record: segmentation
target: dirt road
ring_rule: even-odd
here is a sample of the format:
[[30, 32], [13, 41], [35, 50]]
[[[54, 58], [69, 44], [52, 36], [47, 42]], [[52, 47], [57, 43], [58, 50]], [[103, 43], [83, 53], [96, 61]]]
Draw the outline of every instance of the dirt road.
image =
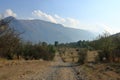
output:
[[61, 59], [59, 55], [56, 55], [55, 59], [56, 63], [57, 64], [53, 66], [54, 71], [52, 72], [54, 73], [52, 73], [47, 77], [48, 78], [44, 80], [82, 80], [80, 79], [79, 78], [76, 71], [74, 71], [73, 67], [72, 69], [72, 64], [68, 63], [64, 63]]
[[37, 60], [36, 62], [36, 60], [30, 61], [14, 61], [0, 62], [0, 80], [80, 80], [82, 79], [78, 79], [78, 78], [75, 71], [72, 68], [70, 63], [64, 63], [61, 59], [59, 55], [60, 54], [56, 54], [54, 61], [50, 62], [46, 61], [41, 61]]

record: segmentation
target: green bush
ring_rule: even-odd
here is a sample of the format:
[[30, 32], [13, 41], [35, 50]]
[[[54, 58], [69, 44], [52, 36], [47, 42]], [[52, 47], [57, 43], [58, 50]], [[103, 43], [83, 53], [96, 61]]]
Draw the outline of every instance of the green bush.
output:
[[83, 48], [80, 49], [78, 55], [79, 53], [79, 58], [78, 63], [83, 64], [84, 64], [86, 57], [87, 53], [87, 49]]

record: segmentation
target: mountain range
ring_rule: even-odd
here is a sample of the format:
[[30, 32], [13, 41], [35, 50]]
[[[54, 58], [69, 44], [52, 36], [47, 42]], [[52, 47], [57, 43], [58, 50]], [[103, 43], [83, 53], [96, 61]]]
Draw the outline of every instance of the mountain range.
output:
[[58, 24], [57, 24], [41, 20], [29, 20], [17, 19], [13, 17], [8, 17], [4, 19], [7, 20], [11, 19], [10, 24], [9, 22], [9, 27], [13, 28], [17, 31], [21, 33], [23, 33], [19, 36], [23, 38], [22, 39], [26, 41], [30, 41], [34, 43], [38, 43], [39, 41], [41, 42], [54, 43], [56, 41], [61, 42], [59, 43], [74, 42], [80, 40], [91, 40], [96, 36], [91, 32], [86, 30], [78, 29], [70, 28], [62, 26], [64, 25]]

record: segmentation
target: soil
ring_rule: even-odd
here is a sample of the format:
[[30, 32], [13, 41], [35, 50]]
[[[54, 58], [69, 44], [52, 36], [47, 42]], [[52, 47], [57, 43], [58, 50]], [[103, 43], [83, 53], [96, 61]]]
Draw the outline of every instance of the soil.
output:
[[1, 60], [0, 63], [0, 80], [120, 80], [119, 75], [120, 77], [120, 75], [115, 73], [115, 72], [110, 69], [111, 70], [106, 70], [104, 66], [105, 65], [95, 65], [95, 67], [91, 67], [87, 65], [75, 66], [71, 63], [64, 63], [60, 57], [59, 54], [56, 54], [54, 61], [35, 60], [27, 60], [29, 61], [21, 60], [4, 61]]
[[77, 80], [76, 77], [76, 76], [73, 72], [73, 70], [70, 65], [72, 64], [68, 63], [64, 63], [61, 59], [58, 54], [57, 54], [54, 60], [55, 61], [47, 61], [37, 60], [19, 61], [13, 60], [15, 61], [1, 61], [0, 64], [0, 80]]

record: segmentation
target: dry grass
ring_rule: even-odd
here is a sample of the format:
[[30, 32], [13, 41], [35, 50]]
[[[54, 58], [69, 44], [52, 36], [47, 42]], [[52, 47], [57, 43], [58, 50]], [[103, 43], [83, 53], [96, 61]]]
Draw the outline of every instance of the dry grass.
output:
[[38, 72], [42, 72], [40, 73], [44, 72], [45, 69], [46, 71], [51, 64], [51, 62], [43, 61], [35, 60], [27, 61], [15, 60], [9, 61], [5, 60], [4, 62], [4, 60], [2, 61], [1, 59], [0, 64], [0, 80], [24, 80], [23, 77], [28, 76], [30, 76], [37, 73]]
[[78, 62], [79, 57], [78, 52], [77, 50], [76, 52], [76, 48], [64, 48], [62, 49], [61, 50], [61, 55], [62, 59], [66, 62]]
[[88, 66], [88, 64], [86, 65], [87, 64], [80, 66], [79, 69], [80, 72], [84, 72], [82, 73], [85, 74], [89, 79], [94, 80], [120, 80], [120, 74], [117, 74], [115, 71], [114, 73], [114, 69], [107, 69], [107, 67], [109, 67], [104, 64], [98, 64], [93, 66], [95, 67]]

